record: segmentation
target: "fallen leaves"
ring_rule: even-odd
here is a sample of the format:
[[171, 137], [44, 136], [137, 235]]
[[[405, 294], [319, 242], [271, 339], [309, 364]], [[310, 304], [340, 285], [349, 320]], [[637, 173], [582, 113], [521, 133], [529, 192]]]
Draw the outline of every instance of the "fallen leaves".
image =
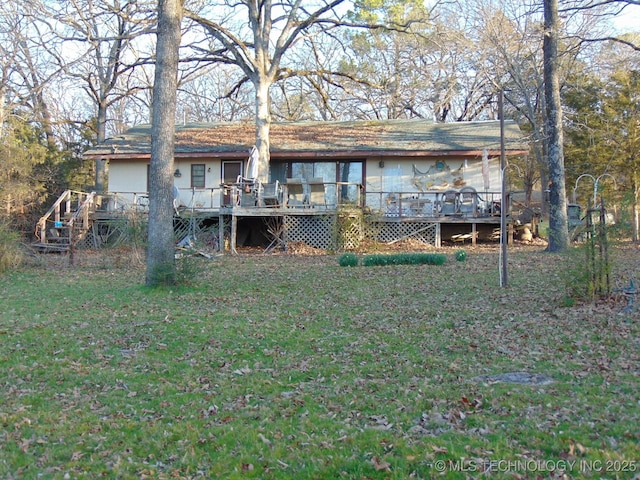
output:
[[472, 398], [471, 400], [466, 396], [462, 396], [460, 400], [461, 404], [468, 409], [473, 410], [477, 410], [481, 408], [482, 406], [482, 401], [481, 397]]
[[245, 366], [239, 369], [234, 370], [233, 373], [238, 376], [242, 376], [251, 373], [251, 369], [250, 368]]
[[265, 445], [270, 446], [272, 445], [272, 441], [265, 437], [264, 434], [260, 433], [258, 433], [258, 437]]
[[382, 460], [377, 457], [373, 457], [371, 461], [371, 462], [373, 466], [376, 471], [391, 471], [390, 469], [391, 465], [390, 463], [384, 460]]
[[[285, 470], [288, 477], [339, 476], [428, 478], [434, 474], [428, 462], [509, 458], [620, 456], [638, 453], [638, 436], [628, 428], [638, 423], [637, 384], [640, 366], [638, 325], [618, 319], [615, 303], [561, 308], [557, 302], [563, 292], [554, 282], [558, 266], [541, 252], [511, 255], [515, 270], [508, 289], [499, 289], [494, 275], [496, 252], [473, 248], [464, 266], [456, 262], [436, 270], [396, 267], [383, 270], [338, 269], [332, 256], [250, 255], [216, 259], [216, 268], [199, 272], [203, 288], [148, 293], [134, 287], [136, 272], [119, 272], [120, 282], [103, 280], [105, 271], [84, 271], [67, 284], [75, 295], [53, 296], [46, 310], [25, 312], [26, 306], [12, 306], [0, 313], [1, 353], [7, 363], [1, 383], [3, 394], [0, 441], [6, 469], [37, 458], [43, 475], [58, 476], [54, 468], [68, 469], [71, 479], [85, 469], [89, 476], [109, 475], [127, 478], [143, 473], [149, 478], [223, 478], [231, 476], [270, 478]], [[0, 286], [14, 298], [30, 294], [28, 284], [15, 293], [12, 285], [0, 279]], [[552, 378], [553, 382], [512, 383], [509, 371], [529, 380]], [[256, 282], [256, 275], [268, 275], [268, 282]], [[55, 272], [55, 280], [66, 282], [64, 273]]]
[[71, 461], [74, 462], [76, 462], [83, 458], [86, 454], [84, 452], [74, 451], [71, 457]]
[[586, 454], [587, 450], [583, 445], [573, 440], [570, 440], [569, 446], [568, 455], [572, 457], [580, 456], [584, 456]]
[[393, 428], [393, 423], [390, 423], [385, 415], [373, 415], [368, 418], [374, 423], [370, 428], [383, 431], [390, 430]]

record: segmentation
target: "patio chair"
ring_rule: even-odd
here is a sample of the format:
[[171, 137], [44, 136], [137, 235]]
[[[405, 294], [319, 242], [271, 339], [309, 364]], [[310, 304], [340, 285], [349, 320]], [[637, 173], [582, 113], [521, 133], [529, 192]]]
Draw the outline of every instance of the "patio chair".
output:
[[309, 194], [310, 206], [323, 205], [326, 209], [326, 201], [324, 181], [323, 178], [313, 178], [308, 181], [309, 189]]
[[257, 189], [258, 185], [255, 179], [244, 177], [239, 175], [234, 186], [237, 193], [237, 199], [236, 204], [243, 207], [256, 205]]
[[465, 186], [460, 189], [459, 194], [459, 211], [462, 215], [467, 216], [476, 216], [477, 212], [477, 208], [478, 198], [476, 189], [470, 186]]
[[286, 201], [288, 207], [304, 207], [306, 202], [305, 199], [303, 184], [302, 179], [298, 178], [286, 178], [286, 194], [287, 198]]
[[459, 215], [459, 193], [454, 190], [449, 190], [442, 193], [441, 204], [441, 208], [440, 213], [443, 215]]
[[258, 205], [262, 207], [278, 207], [281, 199], [280, 196], [281, 191], [279, 182], [277, 179], [275, 183], [259, 183], [258, 188]]

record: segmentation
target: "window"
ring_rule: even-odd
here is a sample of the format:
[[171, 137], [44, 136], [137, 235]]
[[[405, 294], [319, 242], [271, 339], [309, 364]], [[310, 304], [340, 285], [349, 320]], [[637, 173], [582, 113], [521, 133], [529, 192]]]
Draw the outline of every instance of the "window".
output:
[[364, 172], [363, 161], [355, 159], [342, 161], [326, 162], [293, 162], [289, 164], [281, 164], [285, 167], [276, 169], [274, 165], [271, 166], [272, 178], [275, 171], [279, 173], [280, 181], [284, 180], [283, 176], [288, 166], [291, 173], [287, 176], [293, 178], [301, 178], [306, 181], [308, 181], [313, 178], [322, 178], [325, 183], [325, 188], [327, 203], [333, 204], [340, 203], [354, 203], [360, 201], [361, 188], [363, 183]]
[[191, 188], [205, 188], [205, 164], [191, 164]]

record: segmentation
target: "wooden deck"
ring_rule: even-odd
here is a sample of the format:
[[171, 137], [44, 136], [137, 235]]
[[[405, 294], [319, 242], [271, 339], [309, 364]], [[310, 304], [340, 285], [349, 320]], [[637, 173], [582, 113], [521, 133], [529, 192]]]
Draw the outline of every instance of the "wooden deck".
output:
[[[217, 235], [216, 244], [234, 252], [237, 247], [239, 228], [259, 228], [267, 243], [285, 245], [290, 241], [308, 242], [319, 248], [335, 248], [329, 236], [335, 237], [337, 226], [342, 225], [348, 217], [351, 231], [342, 233], [346, 245], [355, 245], [375, 232], [373, 240], [389, 242], [404, 238], [416, 238], [439, 247], [445, 241], [461, 242], [494, 239], [501, 223], [499, 204], [493, 200], [481, 203], [476, 197], [466, 206], [459, 202], [446, 206], [444, 192], [405, 193], [401, 192], [366, 194], [355, 203], [341, 204], [339, 198], [327, 203], [322, 196], [315, 202], [290, 198], [286, 188], [268, 199], [261, 197], [256, 189], [248, 191], [235, 185], [228, 190], [221, 189], [217, 197], [211, 192], [205, 192], [209, 199], [219, 198], [219, 204], [176, 205], [176, 235], [182, 238], [205, 225], [210, 235]], [[100, 195], [66, 191], [39, 222], [37, 229], [38, 240], [33, 243], [34, 247], [46, 251], [68, 251], [73, 245], [98, 248], [106, 243], [123, 240], [124, 226], [133, 217], [144, 220], [148, 212], [148, 197], [142, 193]], [[509, 216], [507, 223], [511, 233], [513, 224]]]

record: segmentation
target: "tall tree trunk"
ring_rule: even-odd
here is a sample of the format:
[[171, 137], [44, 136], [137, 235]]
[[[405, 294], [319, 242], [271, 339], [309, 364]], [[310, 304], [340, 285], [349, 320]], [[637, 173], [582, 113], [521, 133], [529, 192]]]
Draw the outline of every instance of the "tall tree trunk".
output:
[[258, 172], [258, 180], [265, 183], [269, 181], [270, 149], [270, 141], [269, 141], [271, 117], [270, 116], [270, 107], [269, 88], [272, 82], [260, 76], [254, 83], [256, 92], [256, 147], [259, 153]]
[[146, 262], [146, 284], [150, 286], [175, 284], [175, 279], [175, 246], [173, 224], [173, 178], [175, 131], [175, 117], [177, 90], [178, 52], [181, 38], [182, 0], [158, 0], [158, 25], [154, 87], [153, 91], [152, 138], [150, 170], [148, 240]]
[[558, 252], [568, 250], [569, 244], [563, 146], [562, 105], [561, 106], [558, 66], [558, 41], [559, 29], [558, 0], [544, 0], [544, 16], [545, 28], [543, 45], [547, 132], [550, 192], [549, 231], [549, 237], [548, 252]]
[[632, 184], [633, 191], [632, 218], [632, 240], [635, 244], [639, 243], [640, 231], [639, 233], [640, 227], [639, 200], [640, 193], [639, 189], [637, 172], [634, 168], [633, 177], [633, 186]]
[[[549, 178], [548, 171], [549, 167], [548, 158], [548, 146], [546, 142], [546, 133], [543, 133], [542, 138], [539, 139], [538, 146], [541, 148], [536, 148], [536, 157], [538, 162], [540, 179], [540, 192], [542, 200], [542, 206], [541, 213], [543, 217], [548, 218], [549, 214]], [[543, 131], [546, 132], [546, 126]]]
[[4, 84], [4, 81], [0, 78], [0, 93], [0, 140], [4, 135], [5, 131], [6, 109], [5, 105], [6, 97], [6, 88]]
[[[97, 159], [95, 167], [95, 190], [100, 193], [106, 192], [108, 172], [108, 164], [106, 159]], [[102, 143], [106, 138], [107, 107], [104, 103], [103, 103], [99, 103], [98, 106], [96, 127], [97, 129], [97, 137], [96, 139], [98, 144]]]

